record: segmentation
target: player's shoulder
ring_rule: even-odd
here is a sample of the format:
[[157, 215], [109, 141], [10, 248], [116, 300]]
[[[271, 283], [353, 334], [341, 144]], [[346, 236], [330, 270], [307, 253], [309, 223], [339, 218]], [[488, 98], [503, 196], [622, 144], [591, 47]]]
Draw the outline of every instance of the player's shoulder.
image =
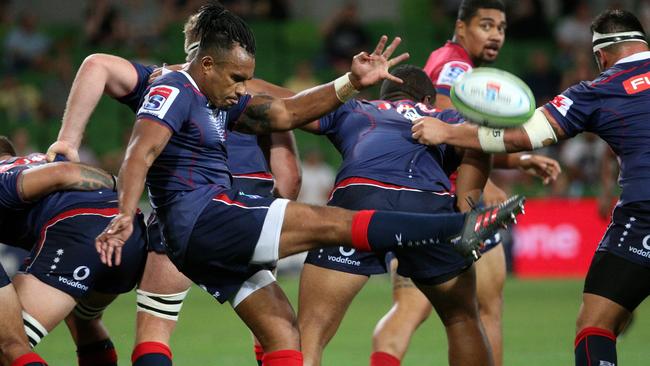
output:
[[464, 69], [463, 71], [467, 71], [473, 67], [472, 61], [467, 52], [462, 46], [457, 43], [449, 41], [443, 46], [433, 51], [428, 58], [425, 68], [432, 70], [438, 68], [442, 68], [448, 65], [451, 67], [460, 67]]

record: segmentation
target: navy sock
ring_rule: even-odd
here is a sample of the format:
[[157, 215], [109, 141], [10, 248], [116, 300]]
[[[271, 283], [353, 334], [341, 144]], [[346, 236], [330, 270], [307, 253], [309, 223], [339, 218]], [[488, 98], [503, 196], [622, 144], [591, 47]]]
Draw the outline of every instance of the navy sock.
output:
[[172, 356], [171, 351], [167, 345], [157, 342], [144, 342], [137, 345], [134, 350], [132, 356], [132, 366], [172, 366]]
[[575, 366], [615, 366], [617, 362], [616, 345], [616, 336], [610, 331], [594, 327], [584, 328], [576, 337], [575, 342]]
[[399, 212], [364, 210], [355, 214], [352, 224], [352, 245], [357, 249], [367, 251], [385, 251], [400, 247], [411, 247], [434, 244], [448, 239], [461, 232], [466, 215], [460, 213], [440, 214], [419, 214]]
[[77, 350], [78, 362], [78, 366], [117, 366], [117, 355], [113, 344], [109, 338], [108, 339], [85, 345], [79, 346]]

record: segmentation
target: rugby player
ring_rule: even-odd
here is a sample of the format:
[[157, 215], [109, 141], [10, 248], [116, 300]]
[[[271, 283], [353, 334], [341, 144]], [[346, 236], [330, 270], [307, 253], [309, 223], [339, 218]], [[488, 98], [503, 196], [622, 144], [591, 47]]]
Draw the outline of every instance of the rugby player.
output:
[[[143, 276], [137, 290], [137, 312], [136, 337], [132, 360], [134, 365], [171, 362], [171, 351], [169, 343], [185, 298], [192, 282], [175, 268], [165, 253], [165, 248], [161, 240], [157, 223], [153, 215], [148, 224], [149, 252]], [[116, 56], [104, 54], [94, 54], [85, 59], [75, 79], [67, 105], [58, 139], [48, 150], [51, 159], [57, 152], [78, 160], [77, 150], [87, 123], [103, 92], [136, 111], [150, 81], [161, 74], [162, 70], [131, 62]], [[293, 133], [287, 131], [261, 136], [231, 132], [227, 141], [228, 151], [228, 165], [233, 175], [233, 185], [247, 194], [269, 196], [274, 192], [275, 196], [293, 199], [297, 197], [300, 186], [300, 172]], [[184, 27], [187, 61], [191, 61], [197, 53], [199, 36], [196, 29], [197, 13], [189, 17]], [[247, 81], [247, 90], [250, 94], [267, 93], [277, 96], [288, 96], [292, 93], [258, 79]], [[257, 354], [260, 359], [263, 352], [257, 347]], [[258, 144], [258, 138], [269, 142]]]
[[[504, 4], [499, 0], [465, 0], [460, 4], [453, 39], [440, 48], [432, 52], [424, 68], [435, 86], [435, 107], [439, 109], [453, 108], [450, 98], [450, 88], [457, 78], [474, 67], [494, 62], [504, 42], [506, 25]], [[391, 365], [398, 365], [406, 352], [411, 335], [431, 313], [431, 306], [427, 300], [409, 279], [393, 273], [393, 307], [377, 324], [373, 338], [373, 357], [381, 357], [392, 360]], [[482, 258], [476, 265], [479, 306], [482, 322], [491, 345], [496, 365], [502, 365], [502, 331], [501, 324], [503, 288], [506, 276], [505, 255], [499, 234], [487, 241], [482, 253]], [[561, 170], [557, 161], [539, 155], [523, 154], [502, 155], [494, 158], [494, 167], [507, 169], [516, 168], [527, 171], [531, 168], [547, 183], [555, 179]], [[496, 204], [506, 198], [506, 194], [488, 179], [483, 192], [482, 202], [489, 205]]]
[[540, 148], [585, 131], [595, 133], [608, 143], [620, 163], [620, 176], [621, 196], [612, 214], [611, 222], [593, 257], [585, 282], [581, 307], [578, 314], [575, 347], [575, 365], [616, 365], [616, 338], [626, 326], [634, 310], [650, 293], [650, 258], [646, 236], [650, 225], [650, 194], [649, 169], [647, 156], [650, 152], [650, 128], [647, 123], [650, 116], [648, 100], [650, 93], [650, 54], [643, 27], [632, 13], [621, 10], [606, 10], [593, 21], [591, 28], [593, 36], [593, 51], [601, 73], [596, 79], [574, 85], [536, 111], [532, 118], [521, 127], [496, 131], [490, 128], [466, 124], [449, 127], [446, 123], [428, 118], [413, 126], [413, 137], [426, 144], [446, 143], [488, 152], [522, 151]]
[[[98, 169], [79, 164], [61, 162], [43, 165], [45, 159], [43, 155], [35, 154], [22, 158], [17, 158], [13, 144], [5, 137], [0, 135], [0, 242], [29, 249], [33, 246], [36, 233], [27, 231], [27, 220], [31, 221], [32, 228], [38, 229], [39, 212], [53, 210], [53, 206], [44, 205], [45, 197], [53, 192], [63, 190], [82, 190], [115, 189], [115, 183], [112, 176]], [[34, 366], [47, 364], [30, 348], [47, 332], [37, 319], [50, 321], [55, 320], [43, 312], [62, 311], [59, 321], [74, 308], [74, 301], [67, 309], [61, 309], [59, 301], [68, 296], [60, 290], [80, 291], [67, 285], [75, 281], [74, 272], [50, 267], [54, 263], [44, 263], [44, 257], [53, 250], [51, 237], [42, 246], [43, 257], [33, 262], [27, 273], [14, 276], [15, 288], [0, 265], [0, 304], [3, 310], [0, 319], [1, 328], [0, 337], [0, 362], [4, 365], [25, 365]], [[47, 273], [61, 279], [66, 282], [48, 281], [49, 285], [36, 279]], [[80, 252], [75, 249], [76, 253], [67, 253], [65, 258], [70, 260], [61, 264], [68, 268], [80, 258], [70, 257]], [[48, 302], [49, 309], [43, 308], [42, 301], [46, 294], [53, 294], [55, 303]], [[61, 243], [61, 247], [67, 250], [71, 243]], [[54, 232], [59, 231], [55, 223], [50, 223]], [[90, 280], [80, 286], [89, 286]], [[99, 258], [91, 250], [92, 257]], [[45, 293], [33, 292], [44, 289]], [[92, 266], [85, 260], [84, 265]], [[91, 267], [84, 267], [85, 272]]]
[[[396, 246], [431, 245], [437, 240], [463, 232], [454, 247], [469, 256], [481, 241], [499, 225], [508, 221], [523, 203], [521, 198], [513, 198], [500, 207], [468, 214], [427, 215], [366, 211], [357, 212], [304, 205], [281, 199], [271, 199], [242, 194], [230, 188], [230, 173], [225, 163], [225, 139], [228, 129], [258, 134], [291, 129], [314, 120], [353, 96], [356, 91], [386, 78], [399, 81], [387, 73], [387, 68], [407, 58], [407, 53], [389, 60], [399, 42], [398, 38], [384, 50], [387, 38], [382, 37], [373, 54], [361, 53], [353, 60], [351, 72], [331, 83], [314, 88], [288, 99], [245, 95], [245, 83], [253, 75], [255, 47], [253, 34], [243, 21], [217, 4], [209, 4], [201, 10], [197, 23], [201, 40], [197, 55], [186, 70], [170, 73], [156, 80], [150, 88], [140, 109], [119, 178], [121, 212], [97, 239], [96, 245], [104, 261], [110, 265], [119, 265], [122, 248], [131, 231], [133, 210], [146, 182], [172, 262], [187, 276], [221, 302], [230, 301], [236, 312], [254, 333], [266, 351], [263, 361], [265, 365], [301, 365], [302, 359], [293, 310], [269, 271], [264, 268], [282, 257], [321, 246], [347, 244], [363, 250], [382, 250]], [[477, 215], [487, 215], [495, 220], [481, 220], [476, 226]]]

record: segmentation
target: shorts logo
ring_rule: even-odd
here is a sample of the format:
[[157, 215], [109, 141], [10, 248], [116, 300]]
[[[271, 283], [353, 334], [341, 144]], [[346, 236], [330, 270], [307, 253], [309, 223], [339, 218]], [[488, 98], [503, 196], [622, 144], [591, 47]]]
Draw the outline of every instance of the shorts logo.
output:
[[649, 241], [650, 239], [650, 235], [648, 235], [643, 238], [642, 243], [643, 247], [647, 250], [650, 250], [650, 245]]
[[644, 74], [631, 77], [623, 82], [623, 86], [627, 94], [634, 94], [645, 91], [650, 89], [650, 72]]
[[570, 108], [574, 102], [569, 98], [563, 95], [558, 95], [549, 103], [554, 106], [562, 116], [566, 117], [566, 115]]
[[342, 255], [348, 257], [354, 254], [356, 250], [354, 248], [340, 247], [339, 246], [339, 251], [341, 254]]
[[73, 278], [78, 281], [82, 281], [86, 279], [90, 274], [90, 269], [86, 266], [79, 266], [74, 270], [73, 274]]
[[471, 67], [468, 63], [457, 61], [453, 61], [444, 65], [440, 73], [437, 81], [436, 86], [440, 85], [444, 85], [451, 86], [458, 78], [460, 76], [471, 69]]

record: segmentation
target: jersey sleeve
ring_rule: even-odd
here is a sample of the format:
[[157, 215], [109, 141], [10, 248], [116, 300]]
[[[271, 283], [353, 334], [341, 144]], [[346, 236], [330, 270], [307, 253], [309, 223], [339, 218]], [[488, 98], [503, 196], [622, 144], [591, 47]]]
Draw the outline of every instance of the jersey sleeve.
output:
[[169, 128], [177, 134], [188, 119], [193, 96], [191, 91], [178, 83], [172, 82], [153, 84], [145, 96], [141, 106], [137, 113], [137, 118], [153, 120], [162, 124]]
[[142, 98], [145, 93], [148, 86], [148, 81], [150, 76], [153, 72], [155, 68], [153, 65], [147, 66], [135, 62], [131, 62], [137, 74], [137, 83], [131, 92], [124, 96], [116, 99], [119, 102], [128, 106], [134, 113], [137, 111]]
[[441, 70], [436, 80], [432, 80], [435, 86], [436, 92], [442, 95], [449, 97], [451, 87], [458, 78], [459, 77], [472, 69], [471, 65], [465, 62], [461, 61], [451, 61], [446, 63], [442, 66]]
[[354, 110], [359, 101], [355, 99], [351, 99], [345, 103], [335, 110], [324, 116], [319, 119], [318, 124], [318, 134], [329, 134], [333, 133], [337, 130], [338, 124], [342, 122], [343, 118], [341, 118], [344, 114]]
[[0, 173], [0, 207], [11, 209], [22, 208], [26, 203], [19, 195], [18, 186], [18, 180], [20, 175], [24, 169], [13, 169], [13, 170]]
[[598, 97], [587, 84], [583, 82], [569, 88], [555, 98], [544, 106], [549, 113], [553, 116], [559, 125], [570, 138], [579, 133], [589, 129], [588, 122], [599, 107], [600, 102]]
[[232, 130], [236, 122], [244, 112], [252, 98], [252, 95], [246, 94], [239, 99], [237, 104], [231, 107], [227, 111], [227, 123], [228, 129]]

